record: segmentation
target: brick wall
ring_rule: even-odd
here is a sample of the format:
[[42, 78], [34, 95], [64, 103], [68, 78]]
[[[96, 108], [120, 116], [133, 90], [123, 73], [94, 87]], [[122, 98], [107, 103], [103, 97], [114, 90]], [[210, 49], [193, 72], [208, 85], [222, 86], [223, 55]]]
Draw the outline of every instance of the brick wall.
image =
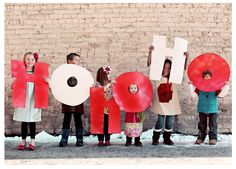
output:
[[[29, 51], [38, 52], [45, 56], [39, 60], [50, 63], [50, 75], [57, 67], [65, 62], [65, 56], [71, 52], [77, 52], [81, 54], [82, 64], [80, 64], [90, 70], [94, 77], [98, 68], [103, 65], [110, 65], [113, 70], [111, 76], [113, 79], [123, 72], [130, 71], [138, 71], [148, 75], [148, 71], [146, 63], [148, 48], [152, 41], [153, 34], [156, 34], [168, 36], [171, 42], [175, 36], [183, 38], [189, 41], [189, 47], [190, 59], [206, 52], [213, 52], [217, 53], [226, 59], [231, 66], [231, 34], [232, 8], [231, 4], [174, 4], [159, 4], [149, 3], [145, 4], [141, 3], [137, 4], [112, 3], [110, 4], [5, 4], [5, 134], [11, 135], [20, 133], [20, 123], [12, 120], [13, 113], [13, 109], [11, 105], [11, 93], [10, 82], [11, 78], [10, 63], [12, 59], [22, 59], [25, 52]], [[196, 99], [192, 99], [189, 95], [187, 84], [188, 80], [185, 73], [183, 84], [179, 89], [180, 101], [182, 109], [182, 113], [179, 117], [175, 119], [175, 131], [190, 134], [197, 134], [197, 129], [198, 115], [196, 111]], [[42, 122], [37, 123], [37, 132], [44, 130], [50, 133], [59, 134], [61, 129], [63, 116], [60, 111], [60, 104], [50, 93], [49, 98], [49, 108], [43, 111]], [[219, 110], [220, 110], [218, 123], [219, 133], [232, 131], [231, 121], [232, 112], [231, 89], [229, 95], [223, 99], [219, 99]], [[144, 126], [144, 130], [152, 128], [157, 118], [155, 114], [147, 111]], [[86, 114], [89, 115], [89, 101], [86, 101]], [[72, 128], [74, 131], [74, 124], [72, 119]], [[167, 43], [170, 48], [172, 43]]]

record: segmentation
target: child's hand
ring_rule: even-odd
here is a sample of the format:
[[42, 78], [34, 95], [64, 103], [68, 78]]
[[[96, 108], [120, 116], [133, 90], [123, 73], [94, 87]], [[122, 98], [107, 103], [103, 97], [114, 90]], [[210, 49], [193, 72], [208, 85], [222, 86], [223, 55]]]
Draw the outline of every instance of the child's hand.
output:
[[44, 78], [44, 81], [49, 84], [50, 83], [50, 79], [48, 78]]
[[112, 85], [117, 83], [116, 80], [112, 80], [111, 84], [112, 82]]
[[189, 53], [188, 52], [184, 52], [184, 54], [187, 60], [189, 57]]
[[94, 85], [93, 83], [93, 87], [100, 87], [100, 85], [97, 81]]
[[154, 50], [154, 46], [152, 44], [149, 48], [149, 53], [150, 53]]
[[192, 81], [189, 81], [189, 84], [192, 84]]
[[11, 82], [12, 84], [16, 82], [16, 78], [14, 77], [13, 76]]

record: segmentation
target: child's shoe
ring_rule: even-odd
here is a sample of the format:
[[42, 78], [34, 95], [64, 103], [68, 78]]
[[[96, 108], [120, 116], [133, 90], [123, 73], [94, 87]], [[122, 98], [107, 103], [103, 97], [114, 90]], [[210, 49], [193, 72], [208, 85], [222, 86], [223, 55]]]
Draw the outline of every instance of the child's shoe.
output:
[[128, 137], [127, 135], [126, 140], [125, 146], [127, 146], [125, 147], [131, 146], [132, 142], [132, 137]]
[[35, 149], [35, 146], [31, 144], [29, 144], [28, 149], [32, 151], [36, 150]]
[[111, 145], [110, 141], [106, 140], [108, 141], [105, 141], [105, 146], [111, 146]]
[[137, 146], [142, 147], [142, 143], [140, 141], [140, 137], [135, 137], [135, 146]]
[[104, 146], [103, 141], [99, 141], [98, 146], [103, 146], [103, 144]]
[[201, 138], [197, 138], [197, 141], [196, 139], [195, 144], [198, 144], [199, 145], [203, 143], [203, 140]]
[[209, 141], [209, 145], [215, 145], [217, 142], [217, 140], [215, 139], [210, 139]]
[[17, 149], [20, 150], [25, 150], [26, 148], [26, 146], [22, 144], [18, 145]]

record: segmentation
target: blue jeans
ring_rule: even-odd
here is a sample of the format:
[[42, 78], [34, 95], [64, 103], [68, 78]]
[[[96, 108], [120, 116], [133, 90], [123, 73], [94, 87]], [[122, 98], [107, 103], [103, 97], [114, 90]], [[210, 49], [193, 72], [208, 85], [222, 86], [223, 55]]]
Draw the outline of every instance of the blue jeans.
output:
[[216, 113], [209, 114], [205, 113], [199, 113], [199, 120], [200, 120], [198, 124], [199, 133], [198, 134], [198, 138], [203, 139], [201, 140], [205, 140], [205, 138], [207, 134], [207, 120], [209, 117], [209, 139], [217, 139], [217, 118], [218, 114]]
[[162, 115], [158, 114], [158, 119], [155, 126], [155, 130], [157, 131], [161, 131], [163, 126], [164, 121], [165, 119], [165, 130], [170, 131], [172, 130], [172, 125], [173, 127], [172, 120], [174, 116], [172, 115]]

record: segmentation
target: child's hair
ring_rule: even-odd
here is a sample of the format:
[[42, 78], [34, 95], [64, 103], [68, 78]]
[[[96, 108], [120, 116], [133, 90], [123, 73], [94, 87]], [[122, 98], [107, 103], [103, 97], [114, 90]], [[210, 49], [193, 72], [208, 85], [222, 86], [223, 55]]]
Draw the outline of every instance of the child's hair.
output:
[[[172, 61], [170, 59], [166, 59], [164, 62], [163, 69], [164, 71], [165, 64], [168, 63], [170, 64], [170, 68], [171, 70]], [[166, 77], [169, 79], [170, 74]]]
[[97, 82], [101, 83], [99, 84], [103, 86], [105, 85], [105, 81], [110, 81], [107, 75], [109, 74], [103, 69], [105, 68], [101, 67], [97, 70]]
[[212, 76], [212, 72], [211, 71], [207, 69], [208, 70], [203, 71], [202, 75], [203, 79], [206, 75], [210, 75], [211, 78]]
[[73, 60], [73, 58], [77, 56], [80, 57], [80, 55], [76, 53], [71, 53], [66, 56], [67, 62], [67, 64], [69, 60]]
[[38, 59], [38, 54], [36, 53], [30, 52], [26, 52], [24, 55], [23, 61], [26, 67], [25, 60], [27, 55], [32, 55], [37, 63]]

